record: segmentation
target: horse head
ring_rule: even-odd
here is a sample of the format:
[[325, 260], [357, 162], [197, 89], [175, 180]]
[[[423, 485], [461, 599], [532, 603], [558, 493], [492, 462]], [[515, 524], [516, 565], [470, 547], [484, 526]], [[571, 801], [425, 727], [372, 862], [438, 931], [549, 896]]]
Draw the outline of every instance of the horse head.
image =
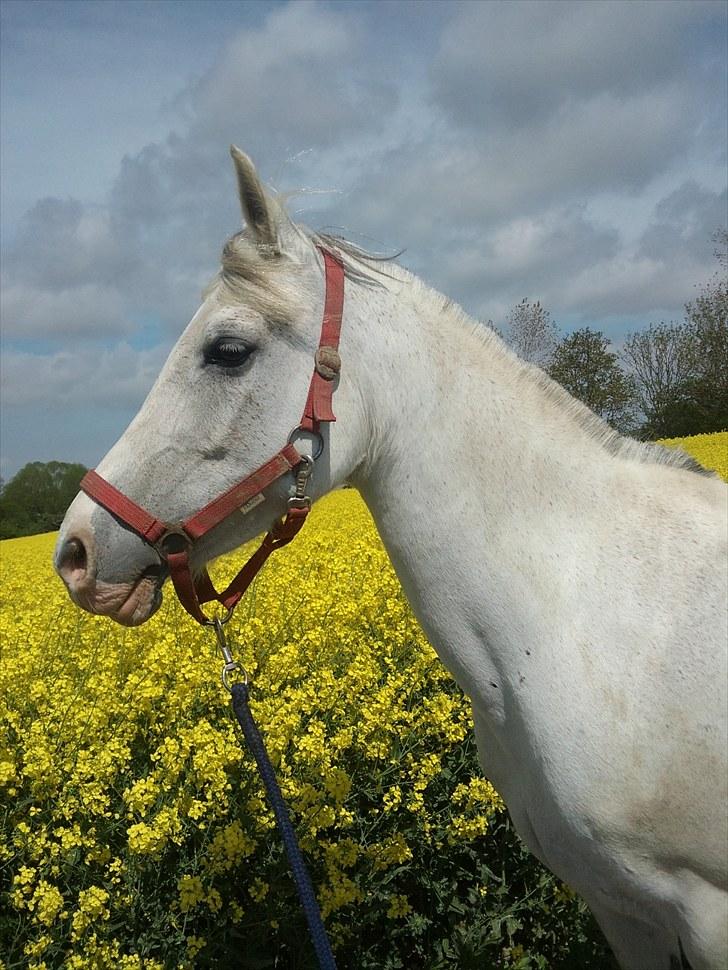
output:
[[[203, 302], [177, 342], [140, 411], [96, 469], [99, 475], [130, 500], [164, 521], [180, 523], [263, 464], [290, 439], [301, 454], [320, 452], [308, 491], [314, 499], [344, 481], [362, 450], [356, 429], [363, 429], [362, 399], [349, 375], [328, 374], [336, 389], [336, 408], [344, 434], [323, 423], [314, 435], [298, 428], [320, 335], [325, 302], [325, 244], [313, 234], [295, 225], [275, 198], [266, 192], [250, 159], [235, 147], [231, 148], [246, 229], [225, 243], [220, 271], [203, 294]], [[144, 623], [161, 604], [161, 588], [168, 572], [165, 556], [118, 515], [80, 491], [64, 518], [56, 547], [54, 564], [74, 601], [88, 611], [109, 616], [126, 626]], [[266, 530], [284, 514], [294, 478], [283, 474], [245, 507], [232, 513], [191, 545], [190, 560], [193, 571]], [[350, 360], [355, 357], [355, 326], [345, 339]]]

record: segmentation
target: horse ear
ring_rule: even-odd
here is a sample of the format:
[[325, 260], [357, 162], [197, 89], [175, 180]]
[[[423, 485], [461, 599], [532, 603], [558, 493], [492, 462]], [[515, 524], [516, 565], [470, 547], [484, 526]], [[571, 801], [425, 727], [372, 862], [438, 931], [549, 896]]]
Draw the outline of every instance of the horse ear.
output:
[[278, 255], [280, 250], [279, 245], [274, 208], [267, 196], [253, 163], [248, 155], [232, 144], [230, 150], [236, 171], [240, 200], [244, 219], [255, 234], [259, 248], [271, 255]]

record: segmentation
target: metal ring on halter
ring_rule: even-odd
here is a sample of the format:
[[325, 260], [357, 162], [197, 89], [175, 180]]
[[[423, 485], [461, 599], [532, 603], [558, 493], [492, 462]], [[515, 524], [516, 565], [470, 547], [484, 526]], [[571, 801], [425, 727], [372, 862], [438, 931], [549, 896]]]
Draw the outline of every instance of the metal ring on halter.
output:
[[317, 448], [315, 452], [311, 457], [315, 461], [320, 457], [324, 449], [324, 440], [322, 434], [318, 431], [311, 431], [304, 429], [299, 425], [292, 430], [287, 440], [289, 444], [294, 444], [293, 440], [298, 434], [307, 435], [316, 439]]
[[[191, 537], [187, 534], [182, 525], [168, 527], [163, 534], [152, 546], [165, 561], [169, 554], [182, 552], [191, 547], [192, 543]], [[171, 548], [164, 548], [168, 540], [172, 540]]]
[[231, 618], [234, 612], [234, 607], [229, 607], [223, 617], [206, 618], [203, 625], [206, 626], [212, 626], [216, 627], [216, 632], [218, 626], [225, 626]]

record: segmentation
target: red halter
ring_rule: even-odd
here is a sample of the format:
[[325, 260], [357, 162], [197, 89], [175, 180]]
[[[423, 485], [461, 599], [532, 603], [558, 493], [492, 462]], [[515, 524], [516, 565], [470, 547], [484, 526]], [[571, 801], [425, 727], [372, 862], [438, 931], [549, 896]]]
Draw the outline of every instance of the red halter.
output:
[[[202, 612], [201, 605], [215, 599], [231, 611], [272, 552], [291, 541], [301, 528], [310, 508], [310, 500], [305, 494], [305, 486], [315, 460], [321, 453], [320, 423], [336, 421], [332, 406], [334, 382], [340, 370], [338, 349], [344, 297], [344, 272], [342, 264], [328, 252], [321, 250], [325, 267], [326, 290], [322, 329], [312, 377], [300, 425], [292, 432], [288, 443], [268, 461], [181, 523], [167, 523], [153, 516], [92, 470], [81, 481], [80, 488], [153, 547], [168, 565], [174, 588], [184, 608], [196, 621], [208, 625], [214, 623]], [[296, 495], [289, 500], [287, 514], [266, 534], [260, 547], [244, 565], [226, 589], [219, 594], [215, 589], [205, 567], [196, 578], [192, 576], [189, 559], [192, 544], [236, 511], [242, 509], [279, 478], [291, 471], [296, 472]], [[302, 456], [290, 441], [299, 430], [319, 437], [319, 451], [313, 458]]]

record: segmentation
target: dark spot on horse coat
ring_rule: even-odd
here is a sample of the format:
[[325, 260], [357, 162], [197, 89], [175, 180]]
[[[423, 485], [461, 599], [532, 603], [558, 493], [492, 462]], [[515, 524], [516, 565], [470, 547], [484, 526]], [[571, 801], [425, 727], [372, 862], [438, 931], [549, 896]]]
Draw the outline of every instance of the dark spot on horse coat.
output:
[[213, 448], [200, 451], [202, 459], [207, 460], [216, 461], [225, 459], [228, 454], [228, 450], [224, 447], [221, 446]]

